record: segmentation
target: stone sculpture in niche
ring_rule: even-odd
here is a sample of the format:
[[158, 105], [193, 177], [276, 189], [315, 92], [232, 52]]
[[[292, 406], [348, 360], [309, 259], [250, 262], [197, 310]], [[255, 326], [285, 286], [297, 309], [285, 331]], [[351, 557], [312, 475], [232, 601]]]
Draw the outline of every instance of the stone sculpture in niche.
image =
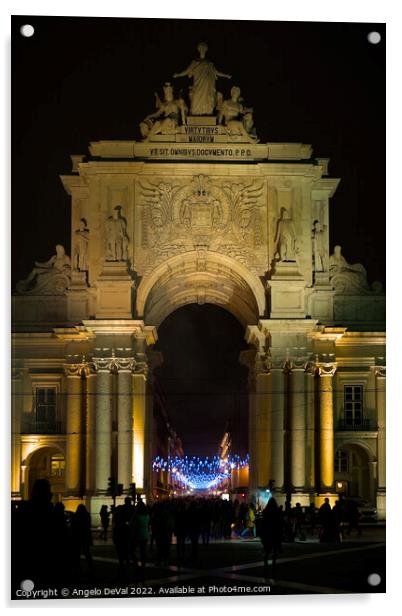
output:
[[83, 272], [88, 271], [88, 256], [89, 234], [89, 230], [87, 227], [87, 222], [85, 218], [80, 218], [79, 228], [74, 232], [75, 240], [75, 245], [73, 259], [73, 269], [77, 271]]
[[118, 205], [114, 208], [112, 216], [108, 216], [106, 227], [106, 260], [118, 262], [127, 261], [128, 257], [128, 247], [129, 239], [127, 233], [127, 223], [125, 218], [121, 216], [122, 205]]
[[43, 263], [35, 262], [35, 266], [29, 275], [26, 279], [18, 282], [16, 286], [17, 292], [21, 294], [44, 295], [59, 295], [64, 293], [70, 283], [71, 275], [71, 258], [66, 254], [63, 245], [56, 245], [56, 254], [51, 257], [48, 261]]
[[329, 270], [330, 280], [336, 292], [340, 294], [378, 293], [382, 293], [382, 284], [377, 281], [370, 286], [367, 280], [367, 273], [363, 265], [359, 263], [355, 264], [349, 264], [341, 253], [341, 246], [337, 244], [334, 248], [334, 253], [329, 258]]
[[186, 116], [188, 109], [182, 98], [176, 100], [174, 97], [173, 88], [170, 83], [166, 83], [163, 88], [164, 92], [164, 101], [160, 100], [156, 93], [156, 106], [158, 110], [152, 114], [148, 115], [140, 124], [140, 130], [145, 141], [151, 139], [154, 135], [161, 134], [175, 134], [181, 118], [182, 125], [186, 123]]
[[323, 272], [327, 271], [328, 261], [326, 252], [325, 231], [325, 226], [323, 229], [319, 220], [315, 220], [313, 224], [312, 237], [312, 244], [313, 266], [315, 272]]
[[207, 44], [203, 42], [198, 44], [197, 48], [199, 53], [199, 58], [193, 61], [188, 68], [181, 72], [173, 75], [174, 78], [182, 77], [186, 76], [193, 79], [190, 97], [191, 102], [190, 109], [191, 115], [211, 115], [216, 105], [216, 81], [218, 77], [231, 79], [231, 76], [217, 70], [212, 62], [206, 59], [206, 54], [208, 50]]
[[241, 91], [239, 87], [235, 86], [231, 90], [231, 99], [223, 100], [219, 107], [218, 120], [218, 124], [224, 124], [227, 128], [229, 134], [233, 136], [236, 135], [244, 137], [250, 142], [257, 142], [258, 140], [255, 134], [252, 112], [253, 114], [253, 109], [244, 107], [243, 103], [243, 99], [240, 98]]
[[285, 262], [296, 261], [298, 250], [296, 234], [292, 218], [286, 208], [282, 207], [281, 210], [281, 216], [278, 221], [276, 233], [274, 241], [276, 246], [276, 252], [274, 258], [278, 261]]

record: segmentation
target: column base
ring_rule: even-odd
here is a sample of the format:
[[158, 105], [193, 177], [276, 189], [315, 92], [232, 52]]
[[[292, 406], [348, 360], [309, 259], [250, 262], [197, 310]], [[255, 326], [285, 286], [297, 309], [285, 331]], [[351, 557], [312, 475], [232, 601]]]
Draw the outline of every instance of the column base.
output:
[[285, 492], [279, 491], [275, 491], [275, 489], [272, 493], [272, 495], [275, 499], [279, 507], [280, 506], [282, 505], [284, 508], [287, 498], [287, 496]]
[[386, 518], [386, 491], [384, 490], [378, 490], [376, 496], [377, 520], [385, 520]]
[[327, 498], [329, 499], [329, 504], [333, 507], [336, 501], [339, 500], [339, 495], [333, 492], [328, 492], [324, 493], [320, 493], [314, 497], [314, 502], [316, 507], [319, 508], [324, 502], [326, 497]]
[[307, 492], [293, 492], [291, 495], [291, 500], [292, 508], [297, 503], [301, 503], [299, 504], [303, 507], [307, 507], [310, 505], [311, 499], [311, 495]]
[[79, 496], [73, 495], [68, 495], [68, 494], [63, 496], [62, 501], [65, 507], [65, 511], [75, 512], [78, 506], [78, 505], [83, 504], [87, 507], [88, 502], [86, 498], [80, 498]]

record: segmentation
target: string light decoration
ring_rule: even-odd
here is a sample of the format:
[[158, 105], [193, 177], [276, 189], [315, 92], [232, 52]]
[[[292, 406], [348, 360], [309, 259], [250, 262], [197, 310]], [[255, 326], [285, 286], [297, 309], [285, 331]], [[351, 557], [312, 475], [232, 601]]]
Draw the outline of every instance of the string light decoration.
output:
[[154, 459], [152, 467], [154, 471], [166, 471], [171, 473], [174, 478], [188, 488], [195, 490], [205, 490], [216, 488], [224, 481], [230, 477], [232, 471], [237, 470], [241, 470], [249, 465], [249, 455], [243, 458], [236, 454], [229, 457], [221, 458], [219, 456], [207, 457], [194, 456], [190, 457], [186, 456], [182, 458], [176, 457], [163, 458], [158, 456]]

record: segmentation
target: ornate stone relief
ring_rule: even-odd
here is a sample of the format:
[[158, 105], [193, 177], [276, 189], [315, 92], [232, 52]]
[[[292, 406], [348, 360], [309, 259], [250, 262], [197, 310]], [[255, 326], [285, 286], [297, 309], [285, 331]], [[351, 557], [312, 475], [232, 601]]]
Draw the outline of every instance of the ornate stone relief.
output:
[[242, 262], [252, 269], [264, 262], [263, 231], [260, 209], [263, 205], [263, 183], [255, 181], [243, 182], [212, 181], [210, 177], [202, 174], [193, 177], [191, 183], [183, 184], [163, 181], [159, 182], [140, 182], [140, 203], [142, 210], [141, 246], [144, 251], [138, 267], [146, 271], [157, 263], [174, 255], [194, 250], [200, 251], [199, 267], [202, 267], [206, 250], [212, 250], [232, 257]]

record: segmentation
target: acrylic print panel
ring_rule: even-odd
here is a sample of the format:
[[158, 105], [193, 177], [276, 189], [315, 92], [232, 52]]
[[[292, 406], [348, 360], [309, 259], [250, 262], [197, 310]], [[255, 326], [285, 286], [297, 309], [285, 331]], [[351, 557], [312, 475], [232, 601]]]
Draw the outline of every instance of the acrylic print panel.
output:
[[133, 598], [184, 596], [374, 593], [385, 592], [385, 355], [384, 82], [385, 28], [383, 24], [305, 23], [42, 17], [19, 16], [12, 19], [13, 274], [12, 517], [12, 599]]

